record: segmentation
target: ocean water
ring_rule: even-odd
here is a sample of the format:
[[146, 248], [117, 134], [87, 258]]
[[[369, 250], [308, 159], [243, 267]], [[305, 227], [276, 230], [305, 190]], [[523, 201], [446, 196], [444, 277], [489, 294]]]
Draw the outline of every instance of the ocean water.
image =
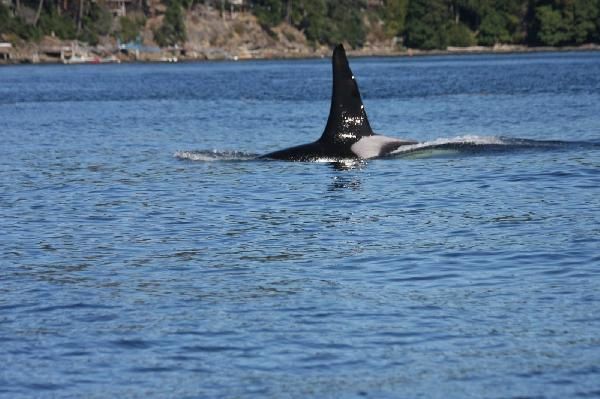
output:
[[0, 397], [13, 398], [268, 398], [482, 398], [600, 398], [600, 53], [550, 53], [525, 55], [350, 59], [374, 131], [424, 143], [387, 159], [348, 164], [257, 161], [254, 155], [318, 139], [328, 115], [331, 76], [329, 60], [78, 66], [0, 67]]

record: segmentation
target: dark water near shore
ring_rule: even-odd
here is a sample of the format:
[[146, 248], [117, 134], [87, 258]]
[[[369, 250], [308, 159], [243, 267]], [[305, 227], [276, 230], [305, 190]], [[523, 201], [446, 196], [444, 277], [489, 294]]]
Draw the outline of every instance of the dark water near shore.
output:
[[166, 397], [189, 398], [222, 397], [361, 397], [586, 398], [600, 396], [600, 53], [551, 54], [351, 60], [374, 131], [427, 143], [421, 148], [391, 158], [350, 165], [253, 161], [251, 156], [318, 138], [325, 123], [329, 107], [330, 68], [328, 60], [162, 65], [0, 67], [0, 397]]

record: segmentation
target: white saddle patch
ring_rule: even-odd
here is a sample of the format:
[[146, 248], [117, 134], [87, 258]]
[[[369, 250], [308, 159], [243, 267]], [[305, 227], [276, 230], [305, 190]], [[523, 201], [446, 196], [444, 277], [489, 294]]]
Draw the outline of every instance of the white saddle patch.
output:
[[359, 157], [363, 159], [367, 159], [376, 157], [382, 155], [382, 149], [386, 146], [393, 143], [398, 143], [398, 145], [414, 144], [414, 141], [405, 140], [379, 135], [374, 135], [372, 136], [367, 136], [362, 138], [351, 146], [351, 151]]

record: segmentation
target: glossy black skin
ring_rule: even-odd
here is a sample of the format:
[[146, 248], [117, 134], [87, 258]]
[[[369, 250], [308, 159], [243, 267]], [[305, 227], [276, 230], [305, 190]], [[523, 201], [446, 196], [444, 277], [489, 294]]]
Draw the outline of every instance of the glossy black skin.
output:
[[277, 151], [260, 156], [260, 158], [269, 159], [295, 161], [312, 161], [320, 159], [359, 159], [359, 157], [351, 151], [349, 146], [337, 146], [330, 143], [324, 142], [320, 139], [315, 142], [296, 146]]
[[[333, 79], [331, 108], [326, 127], [320, 139], [312, 143], [297, 146], [269, 153], [259, 158], [295, 161], [309, 161], [319, 159], [358, 159], [359, 157], [351, 150], [351, 146], [363, 137], [374, 135], [367, 118], [356, 81], [349, 66], [343, 45], [339, 44], [334, 50], [332, 58]], [[350, 124], [347, 123], [348, 118], [359, 122]]]

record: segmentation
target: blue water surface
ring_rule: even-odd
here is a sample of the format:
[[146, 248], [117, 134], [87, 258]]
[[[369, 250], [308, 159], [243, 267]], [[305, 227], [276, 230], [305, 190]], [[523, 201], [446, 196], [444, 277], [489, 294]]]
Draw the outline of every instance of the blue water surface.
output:
[[239, 398], [417, 398], [600, 397], [600, 53], [551, 53], [524, 55], [350, 59], [374, 131], [420, 141], [518, 139], [559, 141], [552, 145], [507, 145], [500, 150], [428, 152], [349, 165], [251, 160], [254, 155], [317, 139], [324, 128], [329, 108], [331, 74], [329, 60], [198, 63], [170, 65], [24, 66], [0, 67], [0, 396], [8, 398]]

